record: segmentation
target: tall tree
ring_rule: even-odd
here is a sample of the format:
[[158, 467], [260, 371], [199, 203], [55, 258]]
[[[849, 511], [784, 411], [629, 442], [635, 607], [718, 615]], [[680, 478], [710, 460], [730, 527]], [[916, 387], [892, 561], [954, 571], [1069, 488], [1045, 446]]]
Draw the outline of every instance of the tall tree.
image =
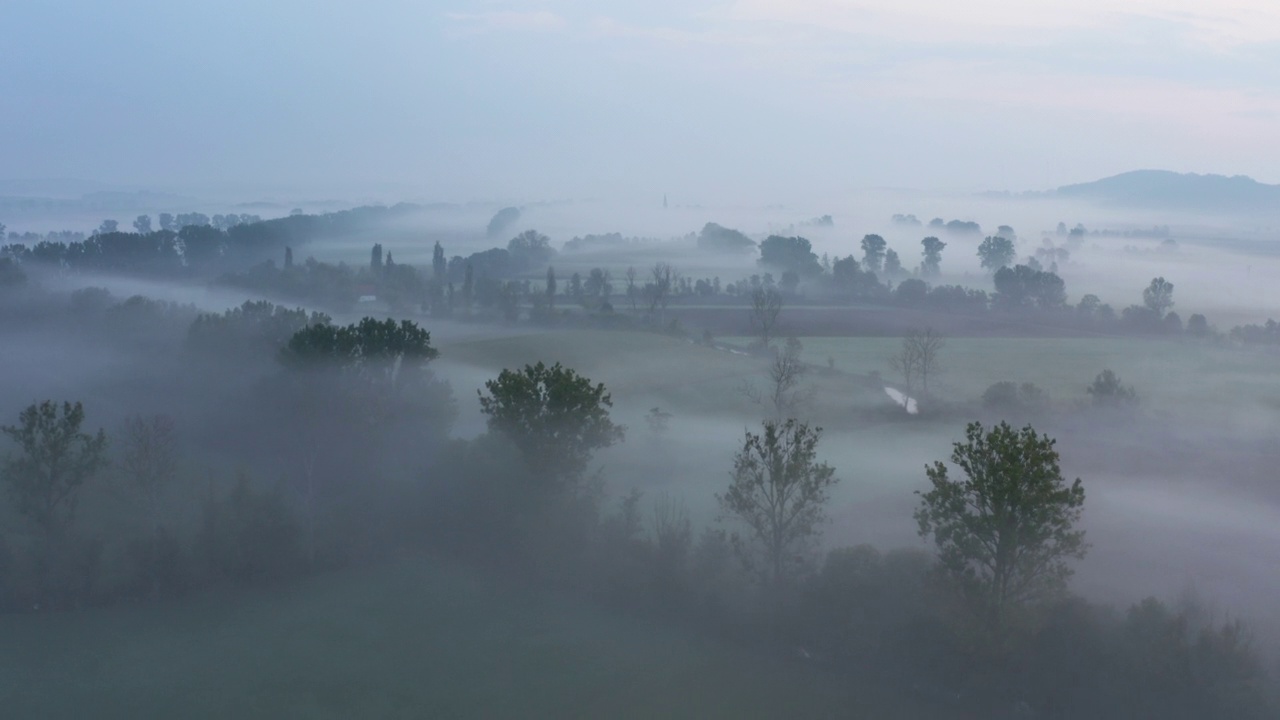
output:
[[977, 253], [980, 259], [981, 266], [989, 271], [994, 272], [1012, 263], [1016, 255], [1016, 250], [1011, 239], [1000, 236], [987, 236], [979, 246]]
[[764, 347], [768, 348], [776, 334], [778, 319], [783, 307], [783, 299], [781, 294], [773, 288], [758, 287], [753, 290], [750, 297], [751, 302], [750, 311], [750, 324], [756, 335], [760, 338]]
[[1151, 284], [1143, 292], [1144, 305], [1156, 314], [1157, 318], [1162, 318], [1174, 306], [1173, 295], [1174, 285], [1161, 277], [1152, 278]]
[[443, 287], [447, 280], [447, 261], [445, 256], [445, 252], [441, 244], [437, 241], [434, 246], [433, 251], [432, 265], [433, 273], [433, 279], [439, 287]]
[[555, 272], [553, 266], [548, 266], [545, 287], [545, 292], [549, 311], [554, 312], [555, 306], [554, 306], [557, 289], [557, 282]]
[[921, 242], [923, 249], [923, 254], [921, 268], [921, 275], [925, 277], [935, 277], [940, 274], [940, 269], [941, 253], [947, 244], [936, 237], [931, 236], [923, 239]]
[[1018, 431], [1003, 421], [988, 432], [977, 421], [967, 426], [965, 443], [955, 442], [950, 460], [964, 472], [965, 479], [951, 479], [947, 466], [940, 461], [925, 469], [933, 489], [921, 495], [921, 504], [914, 514], [921, 537], [933, 539], [945, 572], [976, 606], [982, 619], [999, 635], [1014, 611], [1028, 603], [1059, 597], [1073, 571], [1068, 561], [1085, 556], [1084, 531], [1075, 529], [1086, 497], [1079, 478], [1069, 484], [1061, 473], [1054, 440], [1028, 426]]
[[899, 255], [892, 248], [885, 251], [883, 268], [886, 276], [891, 278], [899, 276], [903, 271]]
[[85, 417], [81, 402], [56, 404], [50, 400], [29, 406], [19, 414], [19, 424], [0, 428], [18, 447], [17, 455], [8, 455], [0, 466], [0, 476], [8, 486], [10, 496], [19, 514], [29, 519], [41, 529], [47, 552], [73, 518], [78, 495], [83, 485], [106, 465], [107, 438], [101, 429], [94, 435], [80, 431]]
[[817, 460], [816, 449], [823, 431], [792, 419], [783, 422], [765, 421], [762, 434], [746, 433], [742, 449], [735, 457], [731, 484], [726, 492], [716, 496], [724, 517], [741, 521], [747, 528], [747, 538], [734, 534], [734, 545], [742, 561], [768, 587], [776, 591], [796, 577], [821, 534], [830, 488], [838, 482], [833, 468]]
[[636, 311], [637, 298], [640, 293], [640, 289], [637, 284], [637, 278], [638, 274], [634, 266], [629, 266], [624, 275], [626, 296], [630, 302], [632, 311]]
[[928, 395], [928, 379], [942, 370], [939, 357], [945, 344], [944, 338], [930, 327], [924, 330], [913, 330], [904, 338], [900, 351], [890, 359], [890, 366], [903, 376], [907, 393], [912, 394], [919, 380], [921, 392]]
[[147, 215], [139, 215], [133, 222], [133, 226], [138, 234], [148, 234], [152, 232], [151, 218]]
[[482, 412], [487, 418], [489, 430], [508, 437], [522, 453], [534, 482], [547, 489], [562, 489], [574, 486], [582, 479], [593, 452], [624, 440], [624, 428], [613, 423], [610, 417], [611, 397], [602, 383], [592, 384], [590, 380], [557, 363], [550, 367], [540, 362], [515, 371], [503, 370], [498, 377], [485, 383], [486, 393], [478, 390]]
[[885, 258], [887, 244], [883, 237], [875, 234], [868, 234], [862, 239], [860, 244], [863, 252], [863, 259], [862, 264], [871, 272], [880, 272]]
[[665, 325], [665, 311], [675, 290], [680, 278], [678, 271], [668, 263], [658, 262], [651, 269], [651, 281], [644, 286], [643, 292], [649, 304], [648, 311], [650, 318], [657, 319], [660, 325]]

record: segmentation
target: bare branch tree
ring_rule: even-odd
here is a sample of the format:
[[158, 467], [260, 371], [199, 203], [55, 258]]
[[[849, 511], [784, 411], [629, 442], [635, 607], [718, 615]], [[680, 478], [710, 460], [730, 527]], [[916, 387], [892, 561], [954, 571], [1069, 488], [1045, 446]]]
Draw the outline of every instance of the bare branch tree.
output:
[[653, 319], [660, 309], [661, 314], [658, 318], [660, 325], [665, 325], [665, 312], [675, 287], [679, 280], [679, 272], [669, 264], [664, 262], [658, 262], [651, 269], [651, 281], [644, 287], [644, 293], [648, 302], [648, 314]]
[[776, 334], [778, 319], [783, 306], [783, 300], [781, 294], [773, 288], [756, 288], [751, 295], [750, 321], [754, 332], [760, 337], [766, 349]]
[[800, 388], [801, 383], [807, 372], [807, 368], [801, 359], [802, 345], [797, 338], [789, 338], [784, 349], [776, 351], [766, 371], [768, 383], [764, 391], [749, 383], [744, 383], [740, 389], [743, 394], [757, 404], [769, 408], [772, 419], [777, 422], [798, 417], [803, 409], [813, 398], [815, 392], [813, 388]]
[[900, 351], [889, 360], [891, 368], [903, 376], [905, 386], [908, 394], [912, 393], [918, 379], [923, 394], [928, 394], [928, 382], [930, 377], [941, 371], [939, 356], [945, 345], [945, 339], [930, 327], [923, 330], [913, 330], [904, 338]]

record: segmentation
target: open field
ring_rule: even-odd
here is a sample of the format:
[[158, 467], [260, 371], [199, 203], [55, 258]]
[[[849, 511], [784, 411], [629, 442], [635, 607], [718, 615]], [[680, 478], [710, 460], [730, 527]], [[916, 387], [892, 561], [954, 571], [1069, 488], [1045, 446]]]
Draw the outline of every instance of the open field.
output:
[[0, 617], [0, 693], [7, 718], [241, 718], [582, 718], [732, 717], [736, 718], [941, 717], [865, 680], [840, 677], [789, 659], [762, 657], [641, 619], [615, 616], [586, 604], [553, 597], [434, 561], [402, 559], [373, 568], [325, 575], [282, 589], [224, 593], [161, 606], [94, 610], [81, 613]]

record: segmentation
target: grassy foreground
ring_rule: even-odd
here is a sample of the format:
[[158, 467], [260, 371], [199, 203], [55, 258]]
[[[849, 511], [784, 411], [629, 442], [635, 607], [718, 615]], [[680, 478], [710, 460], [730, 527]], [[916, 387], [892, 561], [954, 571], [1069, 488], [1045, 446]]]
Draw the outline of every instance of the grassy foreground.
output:
[[795, 661], [744, 653], [710, 640], [682, 635], [670, 627], [607, 613], [597, 608], [522, 590], [455, 566], [419, 559], [400, 559], [378, 567], [326, 575], [280, 589], [222, 593], [167, 605], [0, 618], [0, 692], [6, 718], [32, 718], [710, 718], [934, 717], [903, 698]]

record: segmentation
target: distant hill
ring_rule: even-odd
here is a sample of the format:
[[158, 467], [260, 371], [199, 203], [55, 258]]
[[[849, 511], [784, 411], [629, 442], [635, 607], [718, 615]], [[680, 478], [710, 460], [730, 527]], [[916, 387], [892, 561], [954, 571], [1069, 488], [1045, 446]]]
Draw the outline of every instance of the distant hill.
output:
[[1280, 186], [1260, 183], [1246, 176], [1228, 176], [1209, 174], [1185, 174], [1159, 170], [1138, 170], [1087, 183], [1064, 186], [1041, 196], [1086, 200], [1100, 203], [1156, 209], [1177, 209], [1197, 211], [1280, 211]]

